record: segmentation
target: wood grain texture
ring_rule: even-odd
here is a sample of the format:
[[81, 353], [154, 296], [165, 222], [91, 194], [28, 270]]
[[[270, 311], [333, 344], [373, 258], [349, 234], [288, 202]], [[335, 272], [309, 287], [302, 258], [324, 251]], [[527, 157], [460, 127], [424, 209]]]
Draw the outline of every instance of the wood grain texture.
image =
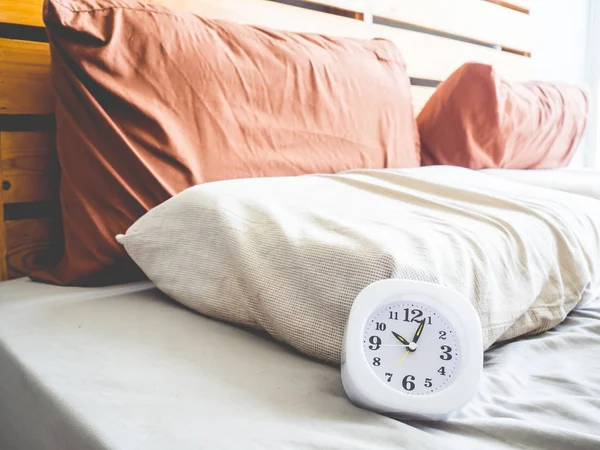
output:
[[37, 156], [44, 157], [54, 156], [55, 152], [55, 132], [43, 131], [41, 132], [0, 132], [0, 159], [3, 161], [8, 161], [25, 157]]
[[3, 204], [55, 200], [58, 196], [58, 189], [60, 176], [59, 171], [39, 170], [32, 171], [26, 170], [3, 170], [3, 187], [7, 187], [3, 192]]
[[54, 134], [50, 132], [0, 132], [0, 166], [4, 183], [2, 196], [4, 204], [13, 203], [51, 200], [58, 197], [59, 169], [54, 142]]
[[42, 18], [42, 14], [43, 0], [0, 0], [0, 22], [11, 23], [35, 26], [44, 26]]
[[58, 220], [48, 219], [29, 219], [31, 220], [5, 221], [7, 244], [7, 274], [9, 279], [27, 275], [32, 272], [55, 264], [58, 260], [62, 246], [61, 228]]
[[[7, 268], [6, 263], [7, 249], [5, 228], [4, 219], [4, 210], [2, 194], [1, 185], [2, 187], [2, 172], [0, 169], [0, 281], [7, 280]], [[2, 136], [0, 133], [0, 159], [2, 154], [1, 150], [2, 140]]]
[[50, 69], [50, 60], [49, 45], [45, 43], [24, 41], [8, 39], [0, 39], [0, 114], [46, 114], [54, 112], [54, 96], [49, 77]]

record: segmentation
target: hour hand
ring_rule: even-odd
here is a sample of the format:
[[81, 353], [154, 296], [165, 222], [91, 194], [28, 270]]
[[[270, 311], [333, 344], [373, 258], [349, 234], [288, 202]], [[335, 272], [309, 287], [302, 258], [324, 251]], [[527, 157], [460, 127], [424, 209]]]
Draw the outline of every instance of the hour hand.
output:
[[397, 339], [403, 344], [408, 346], [409, 344], [410, 346], [410, 342], [408, 341], [403, 337], [397, 333], [393, 331], [392, 332], [392, 333], [396, 339]]

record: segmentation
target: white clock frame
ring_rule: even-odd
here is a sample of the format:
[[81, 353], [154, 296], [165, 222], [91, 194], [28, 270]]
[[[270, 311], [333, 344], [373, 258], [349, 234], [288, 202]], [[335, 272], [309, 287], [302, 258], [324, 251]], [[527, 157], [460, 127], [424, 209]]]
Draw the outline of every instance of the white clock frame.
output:
[[[481, 327], [479, 317], [469, 300], [456, 291], [438, 284], [408, 280], [394, 279], [376, 281], [364, 288], [356, 298], [350, 312], [343, 339], [341, 372], [343, 386], [350, 400], [357, 406], [385, 414], [404, 418], [438, 420], [445, 419], [472, 399], [477, 392], [483, 365], [483, 348]], [[423, 304], [438, 310], [454, 327], [461, 345], [461, 363], [453, 383], [443, 390], [427, 395], [413, 396], [394, 389], [382, 381], [371, 368], [363, 351], [363, 334], [367, 320], [375, 310], [400, 301], [409, 301]]]

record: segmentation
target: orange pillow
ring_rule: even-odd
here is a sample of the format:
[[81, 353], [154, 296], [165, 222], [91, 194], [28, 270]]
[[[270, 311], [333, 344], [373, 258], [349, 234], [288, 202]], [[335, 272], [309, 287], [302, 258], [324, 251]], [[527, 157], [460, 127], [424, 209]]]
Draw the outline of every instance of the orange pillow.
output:
[[489, 65], [469, 63], [462, 66], [438, 87], [417, 118], [421, 141], [421, 156], [423, 165], [453, 165], [476, 169], [488, 168], [539, 169], [557, 168], [567, 165], [573, 156], [585, 130], [588, 113], [588, 99], [585, 89], [564, 84], [538, 82], [510, 83], [502, 79]]
[[418, 138], [405, 62], [391, 41], [335, 38], [270, 30], [218, 20], [207, 20], [193, 14], [133, 0], [46, 0], [44, 15], [51, 46], [53, 84], [57, 94], [57, 148], [62, 171], [60, 194], [64, 227], [65, 255], [54, 269], [33, 274], [32, 278], [60, 284], [105, 284], [142, 277], [115, 238], [144, 213], [185, 188], [200, 183], [237, 178], [329, 173], [358, 168], [419, 167]]

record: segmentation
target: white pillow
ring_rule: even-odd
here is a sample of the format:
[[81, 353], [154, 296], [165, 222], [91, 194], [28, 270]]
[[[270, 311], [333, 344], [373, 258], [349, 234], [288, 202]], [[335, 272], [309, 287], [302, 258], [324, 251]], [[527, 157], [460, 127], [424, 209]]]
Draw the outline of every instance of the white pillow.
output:
[[439, 283], [456, 289], [471, 300], [479, 314], [486, 348], [497, 341], [546, 330], [559, 323], [581, 301], [598, 296], [600, 281], [600, 200], [517, 183], [466, 169], [451, 167], [425, 167], [416, 169], [351, 171], [336, 175], [312, 175], [296, 177], [231, 180], [192, 187], [145, 214], [119, 240], [136, 263], [163, 292], [192, 309], [214, 318], [263, 329], [306, 354], [331, 363], [339, 363], [344, 326], [354, 297], [368, 284], [384, 278], [401, 278]]

